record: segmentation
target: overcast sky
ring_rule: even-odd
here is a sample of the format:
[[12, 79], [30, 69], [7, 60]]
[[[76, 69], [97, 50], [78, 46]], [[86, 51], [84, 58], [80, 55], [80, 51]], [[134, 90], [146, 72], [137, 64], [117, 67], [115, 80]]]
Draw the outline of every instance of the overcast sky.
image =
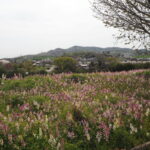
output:
[[106, 47], [119, 46], [124, 47], [124, 44], [117, 44], [116, 40], [112, 36], [115, 32], [111, 29], [105, 28], [101, 21], [92, 16], [94, 15], [91, 10], [89, 0], [0, 0], [0, 58], [5, 57], [11, 57], [18, 56], [26, 54], [33, 54], [46, 51], [60, 47], [61, 48], [67, 48], [75, 45], [84, 46], [93, 46]]

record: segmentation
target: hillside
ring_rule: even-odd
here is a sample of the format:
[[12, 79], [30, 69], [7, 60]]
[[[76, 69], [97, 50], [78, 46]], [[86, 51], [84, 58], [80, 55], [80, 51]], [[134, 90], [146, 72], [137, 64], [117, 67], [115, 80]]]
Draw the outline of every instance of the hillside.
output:
[[133, 147], [144, 143], [150, 141], [150, 102], [149, 104], [150, 96], [150, 71], [139, 70], [139, 71], [124, 72], [118, 73], [103, 73], [81, 74], [65, 74], [42, 76], [32, 76], [24, 78], [17, 77], [10, 79], [1, 78], [0, 82], [0, 140], [0, 149], [5, 150], [73, 150], [129, 150]]
[[111, 47], [106, 48], [92, 47], [86, 47], [78, 46], [74, 46], [67, 49], [63, 49], [59, 48], [53, 50], [49, 50], [48, 52], [41, 53], [34, 55], [28, 55], [24, 56], [11, 59], [12, 60], [18, 60], [22, 61], [20, 60], [32, 59], [42, 57], [57, 57], [62, 56], [66, 54], [73, 53], [89, 52], [100, 53], [106, 53], [114, 56], [119, 55], [123, 55], [125, 57], [131, 57], [135, 55], [136, 53], [136, 52], [132, 50], [127, 48]]

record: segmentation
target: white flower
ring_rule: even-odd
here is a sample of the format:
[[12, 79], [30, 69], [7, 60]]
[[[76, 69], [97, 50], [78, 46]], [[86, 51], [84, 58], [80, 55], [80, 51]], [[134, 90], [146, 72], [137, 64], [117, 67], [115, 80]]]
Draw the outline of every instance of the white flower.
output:
[[146, 135], [149, 136], [150, 136], [150, 133], [147, 132]]
[[137, 133], [138, 129], [137, 131], [137, 127], [136, 129], [130, 122], [130, 129], [131, 129], [130, 133], [132, 134], [133, 133]]
[[90, 141], [91, 137], [90, 139], [90, 134], [88, 132], [86, 135], [88, 141]]
[[97, 132], [96, 139], [98, 140], [98, 144], [101, 140], [102, 138], [102, 136], [101, 132]]
[[148, 117], [150, 113], [150, 109], [149, 107], [146, 111], [145, 115]]
[[41, 128], [39, 128], [39, 136], [42, 137], [43, 133]]
[[4, 143], [3, 139], [0, 139], [0, 145], [4, 146], [3, 145]]

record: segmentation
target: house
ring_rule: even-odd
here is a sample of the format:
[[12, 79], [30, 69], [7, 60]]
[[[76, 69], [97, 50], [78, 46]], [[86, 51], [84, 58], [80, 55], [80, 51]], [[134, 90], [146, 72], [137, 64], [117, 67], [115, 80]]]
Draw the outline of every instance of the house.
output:
[[49, 59], [44, 59], [42, 60], [37, 60], [39, 61], [34, 60], [33, 63], [34, 66], [39, 66], [50, 67], [52, 63], [53, 62]]
[[3, 59], [1, 59], [0, 61], [0, 65], [1, 64], [5, 65], [10, 64], [10, 61]]
[[78, 64], [81, 68], [88, 69], [89, 69], [89, 64], [90, 66], [91, 62], [95, 61], [95, 57], [91, 57], [93, 58], [79, 58], [78, 60]]

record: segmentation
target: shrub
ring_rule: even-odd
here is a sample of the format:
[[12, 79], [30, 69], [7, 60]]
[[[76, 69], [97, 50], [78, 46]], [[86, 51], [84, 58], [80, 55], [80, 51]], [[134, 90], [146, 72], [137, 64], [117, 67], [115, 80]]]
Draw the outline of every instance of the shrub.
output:
[[76, 83], [81, 83], [82, 84], [86, 82], [87, 81], [87, 77], [84, 75], [78, 74], [74, 74], [70, 76], [65, 79], [70, 82], [70, 81]]
[[13, 107], [17, 107], [23, 105], [25, 101], [22, 95], [14, 95], [14, 97], [13, 95], [7, 103], [8, 104], [9, 104]]

